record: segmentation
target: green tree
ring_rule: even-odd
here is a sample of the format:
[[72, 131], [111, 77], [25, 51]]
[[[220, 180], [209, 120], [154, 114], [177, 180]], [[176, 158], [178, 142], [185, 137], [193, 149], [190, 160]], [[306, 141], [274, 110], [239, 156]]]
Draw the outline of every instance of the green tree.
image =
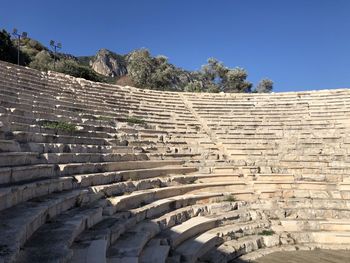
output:
[[172, 65], [168, 62], [168, 58], [164, 56], [157, 56], [157, 57], [153, 59], [153, 70], [149, 84], [151, 88], [156, 89], [165, 90], [169, 90], [173, 89], [173, 85], [177, 80], [177, 72], [174, 66]]
[[188, 83], [184, 88], [184, 91], [189, 92], [200, 92], [204, 91], [201, 89], [203, 88], [201, 83], [202, 82], [196, 81]]
[[273, 87], [273, 83], [274, 84], [272, 80], [265, 78], [267, 79], [262, 79], [258, 84], [256, 88], [256, 92], [261, 93], [268, 93], [272, 92]]
[[205, 79], [206, 80], [220, 84], [220, 82], [224, 79], [226, 74], [227, 74], [228, 68], [224, 66], [224, 64], [216, 59], [214, 58], [209, 58], [207, 62], [207, 64], [202, 67], [203, 76]]
[[236, 68], [232, 69], [228, 68], [221, 62], [214, 58], [209, 58], [207, 64], [203, 66], [201, 71], [202, 77], [203, 82], [205, 87], [205, 90], [209, 92], [221, 92], [219, 91], [228, 92], [250, 92], [251, 90], [252, 84], [246, 80], [248, 75], [244, 69], [240, 68]]
[[246, 80], [248, 75], [246, 71], [244, 69], [240, 68], [237, 68], [233, 69], [229, 69], [226, 73], [224, 80], [223, 79], [222, 90], [225, 92], [250, 92], [252, 87], [252, 83], [251, 83]]
[[140, 49], [132, 52], [128, 59], [128, 73], [130, 77], [137, 87], [142, 88], [146, 88], [162, 90], [171, 90], [173, 87], [175, 82], [177, 82], [177, 69], [172, 65], [168, 61], [167, 57], [163, 56], [152, 57], [150, 53], [147, 49]]
[[31, 62], [30, 61], [29, 67], [37, 69], [43, 71], [47, 71], [53, 69], [53, 61], [54, 61], [49, 52], [45, 50], [43, 50], [38, 53], [37, 54]]
[[132, 80], [136, 85], [138, 87], [142, 88], [149, 87], [151, 75], [153, 71], [153, 62], [150, 54], [148, 50], [146, 49], [141, 49], [133, 51], [129, 56], [128, 59], [128, 63], [127, 70], [128, 68], [128, 73]]
[[17, 63], [17, 48], [14, 46], [9, 33], [5, 30], [1, 30], [3, 31], [0, 31], [0, 60], [6, 61], [12, 63]]

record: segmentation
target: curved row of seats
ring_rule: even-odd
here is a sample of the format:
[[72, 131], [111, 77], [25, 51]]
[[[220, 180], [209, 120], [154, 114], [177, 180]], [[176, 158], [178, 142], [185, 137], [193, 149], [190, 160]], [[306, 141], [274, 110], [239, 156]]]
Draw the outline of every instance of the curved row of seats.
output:
[[[155, 126], [163, 123], [161, 118], [166, 113], [158, 112], [146, 119], [148, 125], [135, 128], [124, 121], [123, 118], [136, 115], [129, 111], [123, 114], [114, 107], [115, 102], [133, 107], [130, 100], [109, 96], [110, 88], [97, 92], [95, 87], [86, 87], [79, 81], [63, 75], [52, 73], [48, 75], [30, 69], [17, 67], [1, 62], [1, 94], [0, 189], [0, 205], [1, 213], [0, 236], [1, 257], [5, 262], [26, 261], [37, 262], [31, 248], [25, 245], [34, 246], [37, 237], [46, 238], [50, 237], [39, 233], [54, 232], [49, 241], [37, 243], [38, 252], [43, 252], [44, 243], [52, 250], [55, 246], [61, 252], [69, 248], [66, 242], [72, 242], [80, 232], [103, 220], [102, 212], [111, 208], [108, 198], [112, 198], [110, 194], [119, 195], [138, 190], [166, 187], [180, 182], [189, 183], [187, 178], [171, 178], [170, 174], [183, 175], [194, 172], [197, 168], [183, 166], [184, 161], [176, 157], [186, 151], [190, 160], [198, 158], [198, 153], [192, 151], [185, 139], [181, 141], [167, 137], [161, 141]], [[138, 137], [127, 141], [121, 141], [123, 125], [131, 137], [133, 129], [139, 132]], [[51, 128], [49, 124], [74, 125], [75, 130]], [[37, 261], [48, 262], [52, 255], [41, 253]], [[136, 152], [133, 143], [139, 142], [140, 151]], [[157, 147], [163, 147], [163, 152], [157, 153]], [[147, 151], [150, 144], [154, 148], [153, 152]], [[146, 137], [156, 132], [156, 137]], [[191, 134], [191, 123], [187, 133]], [[165, 128], [161, 133], [167, 135]], [[30, 253], [29, 257], [23, 255]], [[187, 130], [185, 125], [184, 135]]]
[[268, 171], [285, 171], [295, 174], [299, 179], [313, 180], [314, 174], [321, 175], [325, 181], [336, 181], [349, 174], [349, 141], [346, 135], [349, 128], [350, 104], [350, 91], [342, 90], [311, 92], [294, 92], [269, 95], [263, 94], [193, 94], [187, 93], [183, 95], [202, 120], [209, 128], [213, 137], [222, 144], [227, 155], [236, 161], [253, 163]]
[[349, 94], [347, 90], [264, 95], [254, 94], [197, 94], [154, 91], [96, 83], [53, 72], [46, 73], [1, 62], [0, 70], [0, 262], [226, 262], [242, 258], [251, 259], [281, 249], [307, 249], [330, 246], [328, 239], [346, 249], [350, 242], [348, 237], [349, 195], [349, 143], [345, 136], [350, 128], [347, 121]]

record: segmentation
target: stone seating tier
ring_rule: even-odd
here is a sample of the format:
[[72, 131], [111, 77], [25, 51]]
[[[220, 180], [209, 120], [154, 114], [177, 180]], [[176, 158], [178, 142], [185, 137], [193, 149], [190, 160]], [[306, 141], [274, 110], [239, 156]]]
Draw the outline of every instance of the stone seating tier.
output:
[[[140, 89], [93, 82], [54, 72], [45, 73], [0, 61], [0, 262], [77, 262], [82, 263], [105, 262], [236, 262], [255, 259], [278, 250], [308, 250], [317, 248], [350, 249], [350, 155], [350, 142], [347, 138], [350, 128], [350, 93], [348, 89], [264, 94], [234, 94], [182, 93]], [[75, 129], [50, 127], [47, 123], [73, 125]]]

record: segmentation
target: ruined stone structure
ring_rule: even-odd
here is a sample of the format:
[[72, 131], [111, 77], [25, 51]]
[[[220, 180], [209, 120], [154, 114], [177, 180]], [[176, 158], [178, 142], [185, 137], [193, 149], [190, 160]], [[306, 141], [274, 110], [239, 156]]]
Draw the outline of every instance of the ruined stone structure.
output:
[[96, 83], [53, 72], [45, 73], [0, 62], [0, 262], [73, 262], [84, 263], [107, 262], [111, 263], [206, 262], [248, 262], [271, 252], [287, 250], [308, 250], [316, 248], [350, 249], [350, 137], [350, 90], [333, 90], [268, 94], [218, 94], [176, 93], [147, 90]]

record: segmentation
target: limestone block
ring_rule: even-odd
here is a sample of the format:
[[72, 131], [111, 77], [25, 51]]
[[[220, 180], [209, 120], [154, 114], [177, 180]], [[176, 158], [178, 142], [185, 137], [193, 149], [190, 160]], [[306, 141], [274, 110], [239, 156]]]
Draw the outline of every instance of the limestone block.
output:
[[277, 246], [280, 244], [280, 239], [279, 235], [274, 235], [270, 236], [263, 236], [263, 242], [264, 246], [268, 247], [272, 247]]

